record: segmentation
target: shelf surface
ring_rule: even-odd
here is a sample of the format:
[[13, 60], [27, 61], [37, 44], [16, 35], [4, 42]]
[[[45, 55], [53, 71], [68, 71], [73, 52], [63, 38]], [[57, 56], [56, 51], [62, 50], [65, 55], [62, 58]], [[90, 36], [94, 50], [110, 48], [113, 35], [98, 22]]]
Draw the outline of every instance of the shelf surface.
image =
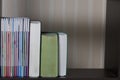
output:
[[68, 69], [68, 73], [67, 77], [70, 78], [87, 78], [85, 77], [90, 78], [113, 78], [118, 77], [116, 75], [110, 72], [103, 69]]
[[[6, 79], [26, 79], [35, 80], [39, 79], [43, 79], [47, 80], [45, 79], [52, 80], [59, 80], [57, 79], [61, 80], [66, 79], [64, 80], [69, 79], [74, 79], [72, 80], [76, 79], [87, 80], [87, 79], [92, 80], [102, 80], [100, 79], [105, 80], [119, 80], [117, 76], [114, 74], [110, 72], [103, 69], [68, 69], [67, 72], [67, 76], [63, 77], [49, 78], [40, 78], [42, 77], [38, 78], [3, 78]], [[1, 79], [3, 79], [2, 77]]]

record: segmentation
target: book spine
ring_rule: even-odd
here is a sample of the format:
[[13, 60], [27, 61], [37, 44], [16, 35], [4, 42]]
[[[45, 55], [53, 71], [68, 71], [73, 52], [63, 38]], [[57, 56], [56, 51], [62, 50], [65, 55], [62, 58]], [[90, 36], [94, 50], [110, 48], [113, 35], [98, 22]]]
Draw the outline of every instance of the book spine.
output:
[[22, 19], [21, 22], [21, 50], [22, 48], [21, 52], [22, 50], [21, 54], [22, 52], [21, 57], [21, 72], [22, 70], [21, 75], [24, 76], [24, 69], [23, 60], [24, 62], [23, 56], [24, 52], [23, 51], [23, 44], [24, 46], [23, 41], [23, 32], [24, 28], [23, 30], [24, 26], [24, 19]]
[[4, 77], [4, 72], [3, 59], [3, 53], [4, 43], [3, 45], [4, 37], [4, 19], [1, 19], [1, 50], [0, 59], [1, 63], [0, 61], [1, 65], [1, 76]]
[[66, 76], [66, 72], [67, 60], [67, 34], [63, 33], [58, 33], [59, 37], [59, 76]]
[[8, 19], [5, 21], [7, 21], [6, 25], [7, 23], [6, 30], [7, 28], [6, 33], [6, 77], [9, 77], [9, 56], [8, 47], [9, 49], [8, 45], [9, 47], [8, 42], [8, 34], [9, 36], [8, 31]]
[[32, 22], [30, 24], [30, 52], [29, 57], [30, 55], [29, 62], [29, 77], [39, 77], [39, 72], [40, 66], [39, 68], [40, 60], [40, 32], [41, 34], [40, 29], [40, 22], [38, 23], [34, 22], [36, 23]]
[[11, 68], [12, 76], [14, 76], [14, 18], [11, 19], [12, 28], [12, 32], [11, 35], [12, 33], [11, 39], [11, 44], [12, 42], [11, 46], [12, 49], [11, 53], [12, 51], [11, 58]]
[[23, 30], [22, 43], [22, 47], [23, 51], [22, 49], [23, 53], [22, 58], [23, 62], [22, 60], [23, 70], [23, 76], [25, 76], [25, 63], [24, 65], [25, 59], [25, 19], [23, 19]]
[[24, 63], [25, 67], [24, 65], [24, 70], [25, 72], [24, 73], [26, 77], [26, 29], [27, 25], [25, 24], [27, 24], [27, 20], [25, 18], [25, 22], [24, 33], [25, 33], [24, 36], [24, 42], [25, 40], [24, 49], [25, 47], [24, 53], [25, 57], [24, 55], [24, 61], [25, 59]]
[[18, 58], [17, 53], [17, 22], [15, 18], [14, 19], [14, 60], [15, 58], [14, 67], [14, 75], [16, 78], [17, 74], [17, 67], [18, 65], [17, 66], [18, 61], [17, 58], [18, 60], [17, 56]]
[[19, 33], [18, 28], [18, 21], [19, 23], [18, 19], [15, 20], [17, 20], [16, 33], [16, 46], [17, 52], [16, 50], [17, 53], [17, 57], [16, 55], [17, 59], [17, 76], [19, 76], [19, 65], [18, 61], [19, 53], [19, 36], [18, 31]]
[[6, 28], [7, 26], [6, 37], [6, 77], [9, 77], [9, 56], [8, 47], [9, 49], [8, 45], [9, 47], [8, 42], [8, 20], [7, 18], [7, 23], [5, 24], [7, 24]]
[[41, 51], [41, 77], [57, 77], [58, 75], [58, 37], [56, 33], [50, 33], [46, 34], [43, 34], [42, 37], [42, 43], [41, 46], [42, 44]]
[[12, 67], [11, 61], [12, 61], [11, 57], [12, 53], [12, 37], [11, 39], [12, 33], [12, 29], [11, 18], [9, 18], [9, 25], [8, 23], [9, 27], [8, 25], [9, 33], [8, 39], [9, 41], [9, 76], [12, 77], [11, 67], [12, 69], [11, 65]]
[[4, 30], [3, 35], [4, 33], [3, 38], [3, 47], [4, 59], [3, 58], [4, 62], [3, 68], [4, 72], [3, 70], [3, 76], [6, 76], [7, 75], [6, 71], [7, 73], [7, 58], [6, 60], [7, 55], [6, 57], [7, 53], [5, 52], [7, 52], [6, 45], [7, 40], [6, 36], [7, 30], [7, 20], [8, 19], [4, 18]]
[[22, 23], [22, 19], [19, 19], [19, 76], [22, 77], [23, 77], [22, 62], [22, 25], [21, 27]]
[[27, 23], [26, 32], [26, 76], [29, 76], [29, 19], [27, 19]]

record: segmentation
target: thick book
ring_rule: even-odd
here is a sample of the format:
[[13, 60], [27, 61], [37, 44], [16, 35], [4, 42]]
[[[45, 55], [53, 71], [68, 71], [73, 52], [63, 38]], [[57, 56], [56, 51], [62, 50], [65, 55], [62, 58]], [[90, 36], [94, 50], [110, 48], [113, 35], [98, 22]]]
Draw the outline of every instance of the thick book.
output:
[[40, 72], [41, 76], [42, 77], [57, 77], [58, 75], [58, 37], [57, 33], [42, 33], [42, 37], [41, 48], [41, 68], [40, 66], [41, 70], [41, 74]]
[[29, 60], [29, 77], [39, 77], [39, 73], [40, 69], [39, 71], [40, 65], [40, 44], [41, 30], [41, 23], [38, 21], [31, 21], [30, 26], [30, 52], [29, 57], [30, 55]]
[[67, 62], [67, 34], [66, 33], [58, 32], [59, 40], [59, 76], [66, 76]]

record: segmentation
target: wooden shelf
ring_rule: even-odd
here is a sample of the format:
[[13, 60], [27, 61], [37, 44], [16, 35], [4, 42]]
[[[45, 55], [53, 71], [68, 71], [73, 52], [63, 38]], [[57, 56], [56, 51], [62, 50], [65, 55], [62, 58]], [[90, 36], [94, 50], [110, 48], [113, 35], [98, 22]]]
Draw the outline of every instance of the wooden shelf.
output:
[[113, 72], [107, 71], [106, 71], [103, 69], [69, 69], [68, 72], [68, 76], [66, 77], [73, 78], [87, 78], [85, 77], [90, 78], [111, 78], [109, 77], [116, 78], [117, 76], [118, 75], [111, 73]]
[[105, 69], [68, 69], [67, 74], [67, 76], [66, 77], [62, 77], [50, 78], [40, 78], [42, 77], [38, 78], [0, 78], [1, 79], [25, 79], [29, 80], [27, 79], [32, 80], [44, 79], [47, 80], [45, 79], [50, 80], [58, 80], [58, 79], [62, 80], [66, 80], [70, 79], [73, 80], [77, 79], [84, 80], [89, 80], [87, 79], [92, 80], [104, 80], [102, 79], [107, 80], [117, 80], [118, 78], [118, 76], [117, 75], [112, 73], [112, 72], [104, 70]]
[[[105, 42], [105, 69], [68, 69], [67, 72], [67, 76], [65, 77], [48, 78], [40, 78], [42, 77], [36, 78], [28, 78], [30, 77], [24, 78], [15, 77], [13, 78], [0, 78], [0, 80], [4, 79], [8, 80], [12, 79], [10, 80], [16, 79], [21, 80], [25, 79], [23, 80], [39, 80], [37, 79], [42, 80], [40, 79], [45, 80], [77, 80], [75, 79], [82, 80], [120, 80], [120, 69], [119, 64], [120, 66], [120, 59], [119, 61], [120, 55], [119, 56], [120, 50], [120, 26], [119, 28], [120, 24], [120, 14], [119, 16], [120, 12], [120, 0], [107, 0], [107, 6], [106, 23], [106, 32], [105, 39], [106, 37]], [[1, 17], [2, 9], [2, 3], [1, 1], [3, 0], [0, 0], [0, 15]], [[109, 72], [108, 70], [109, 68]]]

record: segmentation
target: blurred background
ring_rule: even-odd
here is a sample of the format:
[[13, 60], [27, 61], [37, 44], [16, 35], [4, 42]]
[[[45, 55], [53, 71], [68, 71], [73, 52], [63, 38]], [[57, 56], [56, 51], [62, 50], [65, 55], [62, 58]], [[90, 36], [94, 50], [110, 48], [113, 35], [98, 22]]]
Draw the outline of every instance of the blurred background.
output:
[[106, 12], [106, 5], [107, 1], [105, 0], [2, 0], [2, 5], [1, 16], [4, 17], [12, 17], [25, 16], [30, 17], [31, 20], [40, 20], [42, 23], [42, 31], [58, 32], [64, 32], [68, 34], [68, 68], [104, 68], [105, 47], [105, 36]]

